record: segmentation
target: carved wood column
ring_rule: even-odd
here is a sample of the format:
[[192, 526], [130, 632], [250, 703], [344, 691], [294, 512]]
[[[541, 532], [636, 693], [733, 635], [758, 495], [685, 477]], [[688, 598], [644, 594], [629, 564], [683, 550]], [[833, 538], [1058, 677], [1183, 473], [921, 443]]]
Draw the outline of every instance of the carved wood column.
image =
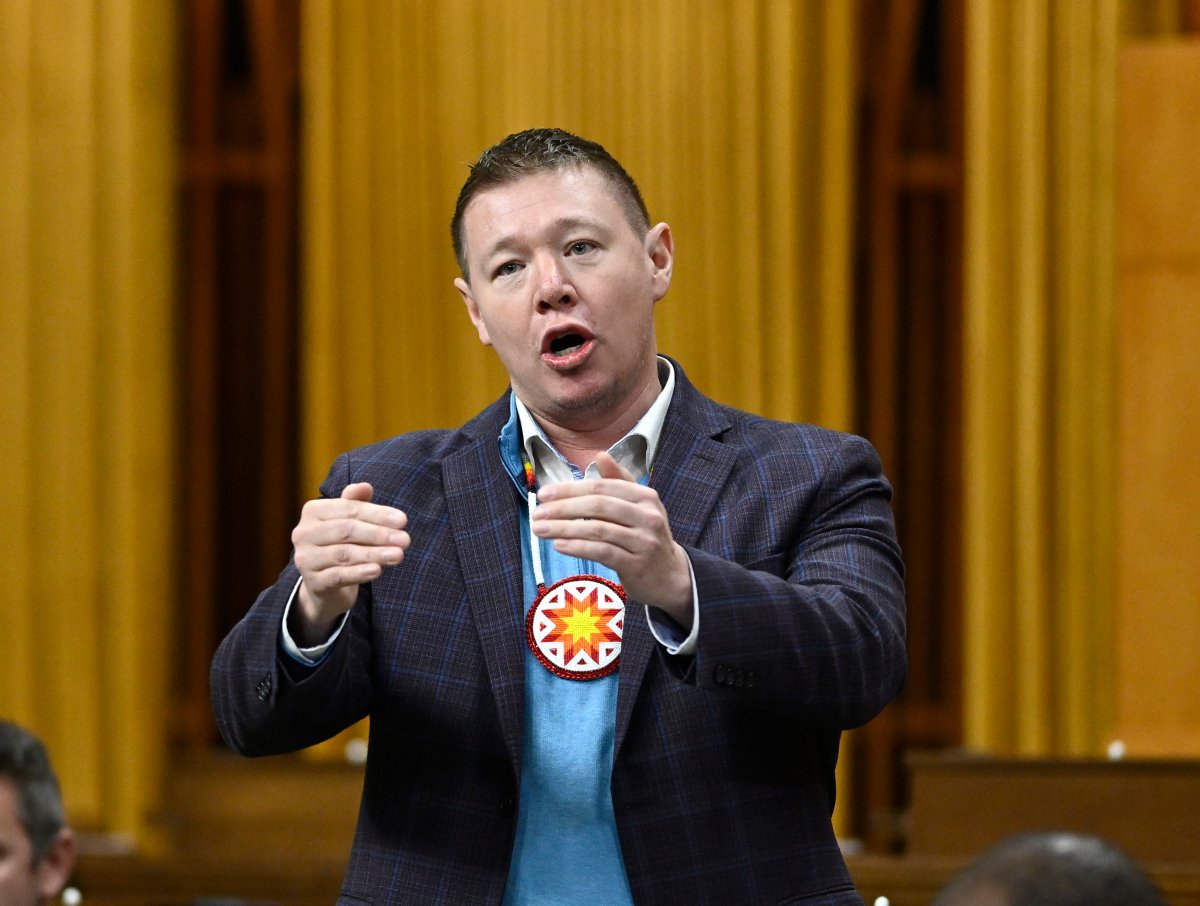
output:
[[181, 350], [184, 372], [182, 493], [182, 657], [179, 728], [184, 739], [200, 746], [214, 739], [207, 692], [208, 663], [221, 636], [248, 609], [258, 591], [270, 583], [288, 555], [290, 530], [297, 512], [297, 124], [298, 3], [294, 0], [189, 0], [184, 5], [184, 127], [181, 174], [182, 215], [180, 256], [183, 287]]
[[904, 787], [902, 756], [905, 749], [953, 746], [961, 740], [960, 642], [961, 326], [963, 151], [962, 82], [963, 10], [960, 0], [867, 0], [862, 4], [860, 207], [858, 222], [858, 430], [875, 444], [896, 490], [894, 505], [907, 571], [910, 673], [906, 693], [877, 719], [854, 735], [856, 776], [855, 825], [873, 851], [899, 847]]

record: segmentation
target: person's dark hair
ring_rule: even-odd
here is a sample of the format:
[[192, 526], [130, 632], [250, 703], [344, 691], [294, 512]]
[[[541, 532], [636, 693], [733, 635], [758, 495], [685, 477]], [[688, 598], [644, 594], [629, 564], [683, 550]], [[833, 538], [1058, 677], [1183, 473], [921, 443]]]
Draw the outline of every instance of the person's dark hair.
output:
[[974, 861], [944, 889], [934, 901], [934, 906], [965, 906], [985, 900], [1012, 906], [1164, 906], [1164, 901], [1153, 883], [1130, 857], [1112, 844], [1098, 837], [1071, 833], [1037, 833], [1018, 836], [1000, 843]]
[[59, 784], [43, 744], [29, 731], [11, 722], [0, 720], [0, 777], [8, 778], [16, 788], [18, 803], [18, 818], [30, 837], [35, 865], [46, 855], [65, 823], [65, 815]]
[[476, 163], [470, 166], [470, 172], [459, 193], [451, 223], [451, 229], [454, 251], [464, 278], [469, 279], [462, 220], [466, 209], [475, 196], [487, 189], [514, 182], [531, 174], [577, 166], [590, 166], [606, 177], [616, 191], [629, 223], [639, 235], [646, 232], [650, 225], [648, 212], [637, 185], [617, 160], [610, 155], [601, 145], [559, 129], [539, 128], [512, 134], [484, 152]]

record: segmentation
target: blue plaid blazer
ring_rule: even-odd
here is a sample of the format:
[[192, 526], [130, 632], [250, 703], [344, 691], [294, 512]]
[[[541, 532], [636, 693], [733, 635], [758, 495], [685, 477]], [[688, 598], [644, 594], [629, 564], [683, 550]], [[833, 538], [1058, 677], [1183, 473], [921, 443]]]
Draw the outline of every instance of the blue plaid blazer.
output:
[[[830, 821], [840, 731], [868, 722], [901, 690], [906, 674], [903, 568], [890, 509], [890, 491], [874, 450], [860, 438], [810, 426], [775, 422], [716, 404], [696, 391], [677, 366], [677, 386], [659, 445], [651, 482], [665, 503], [675, 537], [691, 557], [699, 594], [701, 632], [694, 657], [669, 657], [653, 639], [640, 608], [630, 601], [619, 674], [612, 793], [620, 840], [634, 898], [638, 904], [860, 904], [839, 852]], [[219, 647], [211, 671], [213, 706], [223, 737], [247, 756], [282, 753], [320, 742], [370, 713], [370, 745], [357, 829], [340, 904], [496, 904], [504, 891], [514, 837], [522, 752], [524, 637], [518, 512], [524, 501], [500, 463], [497, 437], [510, 412], [507, 394], [459, 430], [409, 433], [340, 456], [321, 488], [322, 495], [337, 496], [349, 482], [370, 481], [377, 500], [406, 510], [413, 543], [405, 561], [362, 589], [341, 637], [319, 668], [303, 669], [280, 651], [282, 611], [299, 575], [290, 564]], [[569, 879], [564, 879], [562, 902], [571, 903]]]

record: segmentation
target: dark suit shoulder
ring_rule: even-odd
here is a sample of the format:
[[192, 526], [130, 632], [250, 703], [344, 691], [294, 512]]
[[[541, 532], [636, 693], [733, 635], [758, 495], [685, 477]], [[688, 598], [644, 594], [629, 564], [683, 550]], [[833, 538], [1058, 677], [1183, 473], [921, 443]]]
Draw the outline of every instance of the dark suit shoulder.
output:
[[870, 473], [882, 473], [879, 455], [869, 441], [857, 435], [808, 423], [798, 423], [776, 420], [732, 407], [713, 403], [726, 422], [726, 428], [713, 438], [758, 463], [759, 468], [771, 471], [774, 464], [787, 471], [793, 471], [804, 463], [815, 477], [824, 474], [831, 468], [839, 469], [849, 466], [853, 471], [861, 468]]
[[713, 404], [728, 418], [729, 428], [722, 439], [728, 443], [748, 443], [756, 447], [777, 445], [784, 446], [799, 444], [823, 448], [838, 448], [847, 439], [855, 436], [844, 432], [808, 423], [777, 420], [722, 404]]
[[420, 497], [421, 492], [441, 487], [442, 464], [450, 457], [466, 448], [484, 443], [496, 445], [498, 434], [508, 416], [508, 393], [460, 428], [419, 430], [398, 435], [350, 450], [337, 457], [321, 487], [322, 496], [337, 497], [347, 484], [368, 481], [374, 486], [376, 502], [389, 503], [399, 499], [411, 500]]
[[674, 362], [677, 386], [668, 421], [667, 431], [677, 425], [681, 430], [709, 437], [724, 445], [744, 451], [756, 457], [781, 453], [788, 456], [805, 455], [823, 457], [843, 451], [854, 453], [861, 450], [874, 457], [873, 447], [864, 439], [844, 432], [807, 423], [776, 420], [715, 401], [704, 394], [690, 382], [678, 363]]

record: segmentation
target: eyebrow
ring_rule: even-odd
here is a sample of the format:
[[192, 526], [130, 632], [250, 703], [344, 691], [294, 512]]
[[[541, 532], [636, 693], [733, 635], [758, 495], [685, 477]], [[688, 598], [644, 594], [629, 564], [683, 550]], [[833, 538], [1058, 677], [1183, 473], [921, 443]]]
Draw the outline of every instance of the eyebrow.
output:
[[[579, 229], [586, 230], [607, 237], [611, 231], [601, 222], [590, 218], [570, 216], [558, 218], [551, 222], [548, 231], [556, 233], [570, 232]], [[491, 245], [484, 254], [483, 260], [487, 260], [499, 254], [516, 250], [521, 244], [512, 235], [502, 236]]]

